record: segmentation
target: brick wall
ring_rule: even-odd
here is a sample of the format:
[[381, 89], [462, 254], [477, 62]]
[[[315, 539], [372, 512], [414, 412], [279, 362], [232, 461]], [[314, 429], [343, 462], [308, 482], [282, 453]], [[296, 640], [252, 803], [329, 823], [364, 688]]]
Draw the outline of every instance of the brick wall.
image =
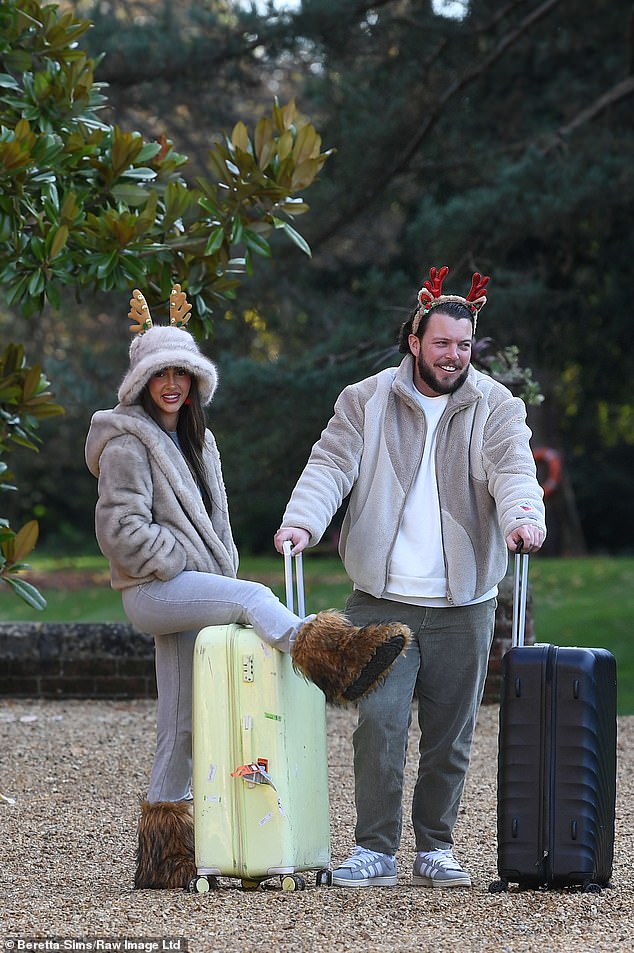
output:
[[[132, 625], [120, 623], [19, 623], [0, 623], [0, 696], [58, 698], [64, 697], [93, 698], [156, 697], [153, 638], [138, 631]], [[512, 578], [507, 575], [500, 585], [495, 635], [490, 658], [484, 701], [493, 704], [499, 700], [501, 660], [511, 643], [512, 617]], [[529, 591], [525, 642], [530, 645], [535, 641]]]
[[0, 624], [0, 695], [53, 698], [64, 697], [114, 698], [119, 697], [152, 697], [156, 695], [153, 638], [138, 631], [132, 625], [115, 623], [15, 623]]

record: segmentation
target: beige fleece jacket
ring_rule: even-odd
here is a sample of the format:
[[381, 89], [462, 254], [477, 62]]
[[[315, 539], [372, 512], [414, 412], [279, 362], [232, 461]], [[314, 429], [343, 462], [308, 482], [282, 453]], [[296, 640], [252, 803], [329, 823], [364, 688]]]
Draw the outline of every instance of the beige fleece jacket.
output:
[[236, 577], [239, 559], [232, 535], [219, 455], [213, 435], [207, 430], [203, 456], [213, 505], [211, 519], [206, 512], [201, 495], [183, 456], [168, 435], [137, 405], [119, 405], [112, 410], [97, 411], [93, 416], [86, 441], [85, 454], [88, 468], [98, 480], [98, 498], [95, 515], [96, 536], [101, 550], [110, 562], [112, 588], [120, 590], [155, 579], [168, 580], [185, 570], [195, 570]]
[[[314, 447], [288, 503], [281, 525], [302, 527], [311, 534], [310, 546], [318, 543], [344, 499], [350, 494], [340, 538], [340, 553], [348, 575], [357, 587], [378, 598], [385, 594], [391, 554], [403, 514], [406, 497], [422, 460], [426, 426], [424, 413], [412, 390], [413, 358], [408, 354], [397, 368], [391, 368], [345, 388], [335, 404], [334, 414]], [[436, 466], [449, 601], [457, 606], [473, 601], [494, 587], [506, 572], [508, 553], [504, 537], [523, 524], [536, 523], [545, 530], [543, 492], [537, 481], [524, 403], [501, 384], [471, 367], [465, 384], [451, 395], [437, 430]], [[425, 528], [421, 525], [421, 542], [424, 546]]]

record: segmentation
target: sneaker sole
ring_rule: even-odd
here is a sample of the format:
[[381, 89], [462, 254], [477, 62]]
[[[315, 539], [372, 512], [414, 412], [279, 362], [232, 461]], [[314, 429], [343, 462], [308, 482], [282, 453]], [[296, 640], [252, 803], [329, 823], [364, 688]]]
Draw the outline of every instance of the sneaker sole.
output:
[[418, 875], [413, 875], [413, 885], [438, 888], [472, 887], [470, 878], [458, 877], [452, 879], [440, 880]]
[[341, 877], [337, 877], [336, 873], [333, 873], [332, 880], [333, 885], [345, 887], [383, 887], [396, 886], [397, 882], [397, 875], [391, 875], [380, 877], [372, 877], [355, 880]]

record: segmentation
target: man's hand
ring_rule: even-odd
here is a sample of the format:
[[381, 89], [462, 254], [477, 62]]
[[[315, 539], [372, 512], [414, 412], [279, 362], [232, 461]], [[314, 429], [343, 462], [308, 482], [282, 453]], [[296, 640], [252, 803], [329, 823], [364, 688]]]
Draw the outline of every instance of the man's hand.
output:
[[310, 534], [304, 529], [296, 527], [281, 527], [275, 535], [274, 539], [275, 547], [280, 554], [283, 554], [283, 545], [284, 541], [289, 540], [292, 542], [293, 546], [290, 554], [294, 556], [301, 552], [308, 546], [310, 539]]
[[522, 553], [537, 552], [541, 547], [545, 538], [545, 533], [540, 527], [529, 525], [523, 525], [517, 529], [512, 531], [506, 538], [506, 543], [509, 550], [513, 553], [517, 551], [520, 538], [523, 542]]

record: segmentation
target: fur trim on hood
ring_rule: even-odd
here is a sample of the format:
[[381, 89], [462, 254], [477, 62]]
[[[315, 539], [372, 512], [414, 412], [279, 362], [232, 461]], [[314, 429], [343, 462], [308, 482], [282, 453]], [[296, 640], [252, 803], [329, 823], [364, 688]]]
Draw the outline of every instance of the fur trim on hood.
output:
[[171, 326], [154, 326], [132, 340], [129, 351], [130, 366], [119, 388], [118, 399], [121, 404], [128, 405], [136, 403], [143, 388], [153, 374], [166, 367], [181, 367], [197, 379], [202, 406], [210, 403], [217, 385], [217, 371], [215, 365], [202, 354], [192, 336], [186, 330]]

